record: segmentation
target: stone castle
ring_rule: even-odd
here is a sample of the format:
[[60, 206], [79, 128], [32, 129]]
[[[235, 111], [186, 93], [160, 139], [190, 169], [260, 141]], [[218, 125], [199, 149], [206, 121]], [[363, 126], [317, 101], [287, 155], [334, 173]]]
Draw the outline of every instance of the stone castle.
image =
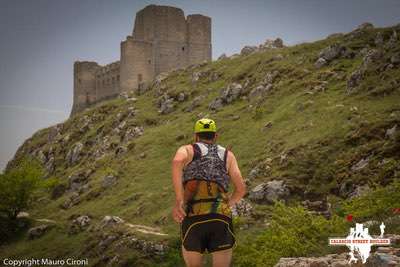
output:
[[123, 92], [134, 91], [148, 87], [158, 74], [191, 65], [211, 60], [211, 18], [200, 14], [196, 14], [185, 16], [181, 9], [168, 6], [149, 5], [137, 12], [132, 35], [128, 36], [120, 45], [120, 60], [103, 66], [95, 62], [85, 61], [75, 61], [74, 66], [74, 90], [72, 114], [80, 111], [92, 104], [105, 99], [114, 97]]

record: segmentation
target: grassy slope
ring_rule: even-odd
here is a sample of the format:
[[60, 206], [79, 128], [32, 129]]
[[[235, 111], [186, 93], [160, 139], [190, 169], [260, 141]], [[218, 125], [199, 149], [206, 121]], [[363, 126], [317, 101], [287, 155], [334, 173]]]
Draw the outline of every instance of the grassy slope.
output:
[[[347, 144], [348, 136], [367, 125], [369, 130], [375, 127], [385, 129], [400, 121], [400, 91], [397, 89], [383, 95], [384, 86], [400, 76], [400, 68], [387, 71], [385, 80], [380, 79], [378, 74], [371, 74], [355, 95], [346, 95], [346, 79], [361, 62], [361, 56], [351, 59], [338, 59], [317, 71], [313, 65], [320, 50], [335, 42], [341, 42], [356, 51], [368, 44], [373, 47], [373, 38], [377, 30], [371, 30], [359, 39], [349, 40], [341, 36], [310, 43], [217, 61], [198, 67], [194, 71], [207, 71], [220, 73], [221, 78], [211, 83], [204, 78], [194, 85], [191, 81], [192, 70], [174, 71], [166, 80], [168, 92], [192, 92], [190, 99], [178, 105], [175, 111], [167, 115], [159, 115], [155, 104], [154, 89], [138, 97], [138, 101], [133, 104], [122, 99], [116, 99], [97, 105], [65, 122], [63, 134], [71, 133], [71, 139], [64, 150], [59, 144], [46, 144], [48, 129], [40, 130], [24, 146], [25, 151], [30, 151], [32, 147], [41, 147], [45, 152], [51, 145], [57, 152], [57, 169], [55, 176], [63, 183], [70, 174], [90, 166], [96, 170], [89, 182], [93, 190], [99, 190], [103, 176], [111, 172], [116, 173], [119, 178], [117, 185], [107, 190], [99, 197], [65, 210], [58, 208], [68, 195], [53, 201], [46, 197], [37, 202], [29, 212], [33, 218], [48, 218], [59, 222], [57, 227], [40, 239], [27, 242], [23, 236], [0, 250], [0, 256], [27, 257], [60, 257], [78, 255], [83, 248], [83, 244], [91, 235], [87, 232], [67, 236], [66, 230], [72, 214], [91, 214], [96, 222], [102, 219], [104, 215], [117, 215], [131, 223], [155, 226], [155, 222], [162, 217], [166, 217], [166, 223], [161, 226], [162, 231], [170, 234], [167, 240], [177, 241], [179, 230], [170, 217], [170, 211], [173, 200], [170, 172], [170, 161], [178, 146], [192, 141], [192, 126], [199, 113], [208, 114], [217, 121], [220, 131], [219, 142], [223, 145], [232, 145], [244, 176], [258, 163], [268, 158], [273, 158], [272, 169], [267, 175], [252, 181], [252, 187], [263, 181], [270, 180], [274, 177], [280, 177], [293, 184], [299, 183], [299, 189], [320, 193], [332, 193], [343, 179], [352, 179], [369, 183], [380, 182], [378, 173], [383, 167], [368, 169], [364, 175], [350, 174], [349, 167], [361, 158], [388, 141], [378, 138], [372, 138], [354, 145]], [[127, 119], [128, 125], [144, 125], [144, 135], [133, 140], [134, 148], [119, 157], [109, 154], [102, 160], [95, 162], [86, 158], [73, 167], [66, 168], [64, 159], [67, 149], [77, 141], [84, 143], [95, 138], [97, 130], [103, 127], [103, 132], [109, 134], [116, 125], [116, 116], [120, 111], [123, 115], [131, 105], [140, 110], [135, 117]], [[248, 109], [249, 101], [240, 99], [213, 114], [207, 108], [207, 104], [219, 94], [220, 90], [233, 81], [242, 83], [249, 78], [251, 89], [263, 80], [266, 73], [275, 70], [280, 71], [273, 90], [261, 104]], [[238, 230], [239, 240], [253, 237], [265, 227], [253, 219], [248, 219], [254, 227], [250, 230]], [[196, 95], [204, 94], [208, 89], [209, 93], [203, 104], [190, 113], [182, 111]], [[94, 119], [90, 130], [82, 134], [77, 131], [85, 114]], [[309, 174], [296, 165], [303, 160], [304, 156], [315, 164], [305, 165], [305, 169], [314, 168], [315, 174]], [[325, 92], [306, 93], [323, 80], [328, 81]], [[292, 150], [288, 165], [282, 166], [277, 163], [280, 155]], [[138, 199], [123, 205], [123, 200], [139, 193]], [[261, 213], [266, 212], [265, 207], [256, 205], [256, 209]], [[272, 127], [263, 131], [263, 126], [268, 122], [272, 122]], [[270, 60], [278, 54], [283, 55], [283, 60]], [[398, 154], [387, 156], [398, 163]], [[240, 114], [240, 120], [232, 120], [231, 115]], [[342, 169], [347, 175], [340, 173], [328, 167]], [[145, 159], [138, 157], [143, 150], [147, 153]], [[387, 37], [391, 29], [380, 29]], [[182, 140], [177, 141], [176, 136], [186, 134]], [[335, 79], [331, 72], [339, 74]], [[351, 107], [357, 107], [357, 111], [351, 111]]]

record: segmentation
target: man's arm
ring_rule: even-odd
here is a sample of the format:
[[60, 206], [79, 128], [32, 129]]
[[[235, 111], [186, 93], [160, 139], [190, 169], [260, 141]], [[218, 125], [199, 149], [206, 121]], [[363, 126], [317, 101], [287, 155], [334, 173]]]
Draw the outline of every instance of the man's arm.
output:
[[181, 146], [177, 151], [172, 161], [172, 180], [174, 188], [175, 194], [175, 205], [173, 209], [173, 217], [175, 221], [180, 223], [183, 219], [186, 214], [183, 208], [183, 201], [184, 191], [182, 183], [182, 177], [183, 169], [188, 158], [188, 154], [185, 146]]
[[233, 206], [243, 198], [246, 193], [246, 186], [243, 179], [236, 159], [234, 155], [231, 151], [228, 151], [228, 157], [230, 157], [228, 163], [228, 173], [234, 186], [234, 190], [229, 200], [229, 206], [231, 207]]

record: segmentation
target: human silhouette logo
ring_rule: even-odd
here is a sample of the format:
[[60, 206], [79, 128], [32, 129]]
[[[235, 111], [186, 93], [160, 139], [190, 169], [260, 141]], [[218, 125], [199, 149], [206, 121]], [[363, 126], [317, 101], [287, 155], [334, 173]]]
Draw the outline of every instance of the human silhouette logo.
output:
[[345, 238], [329, 238], [329, 245], [346, 245], [350, 249], [349, 256], [349, 264], [356, 263], [360, 260], [365, 264], [370, 254], [371, 248], [373, 246], [383, 246], [390, 245], [390, 239], [383, 238], [384, 234], [385, 226], [383, 221], [380, 226], [380, 234], [379, 238], [373, 238], [369, 233], [368, 228], [364, 228], [362, 224], [356, 223], [355, 228], [351, 226], [348, 236]]

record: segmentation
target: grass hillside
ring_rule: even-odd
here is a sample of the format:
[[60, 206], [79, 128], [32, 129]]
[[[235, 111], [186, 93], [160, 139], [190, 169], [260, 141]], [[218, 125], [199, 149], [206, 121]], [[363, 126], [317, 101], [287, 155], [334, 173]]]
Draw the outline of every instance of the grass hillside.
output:
[[[275, 180], [282, 181], [289, 193], [278, 205], [245, 198], [253, 210], [234, 220], [238, 243], [234, 257], [235, 266], [272, 266], [282, 257], [321, 255], [341, 251], [327, 245], [328, 236], [345, 236], [351, 224], [345, 220], [345, 215], [352, 214], [356, 222], [386, 220], [388, 234], [400, 231], [400, 220], [393, 210], [400, 207], [400, 128], [400, 55], [399, 26], [388, 28], [374, 28], [366, 26], [347, 34], [336, 34], [320, 41], [279, 48], [255, 48], [250, 52], [171, 72], [165, 77], [158, 79], [151, 88], [139, 94], [122, 96], [93, 106], [58, 125], [38, 131], [20, 147], [8, 168], [16, 167], [19, 159], [29, 155], [39, 159], [48, 170], [47, 179], [53, 179], [53, 188], [39, 193], [29, 211], [30, 228], [44, 223], [55, 225], [40, 237], [29, 241], [26, 231], [19, 234], [0, 248], [0, 258], [89, 258], [89, 266], [179, 266], [183, 264], [179, 254], [179, 228], [170, 215], [174, 197], [170, 172], [171, 159], [179, 146], [193, 141], [192, 131], [195, 120], [204, 116], [214, 118], [219, 128], [219, 144], [232, 147], [250, 192], [259, 184]], [[117, 216], [126, 221], [109, 227], [101, 227], [105, 215]], [[82, 215], [89, 215], [90, 225], [76, 229], [73, 220]], [[322, 213], [304, 204], [306, 200], [310, 202], [322, 201], [326, 207]], [[378, 231], [378, 225], [369, 231]]]

